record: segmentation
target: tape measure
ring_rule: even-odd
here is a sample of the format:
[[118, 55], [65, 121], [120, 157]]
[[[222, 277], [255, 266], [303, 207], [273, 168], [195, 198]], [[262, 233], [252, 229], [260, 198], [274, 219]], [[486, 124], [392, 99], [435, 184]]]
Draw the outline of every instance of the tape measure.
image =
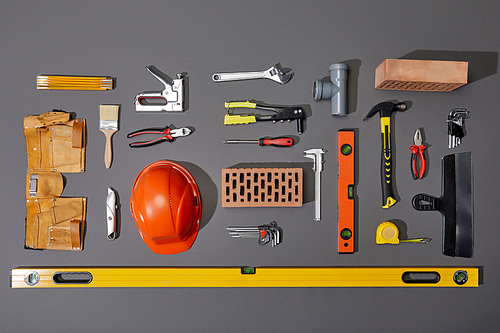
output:
[[354, 196], [355, 148], [354, 144], [355, 136], [354, 130], [338, 130], [338, 193], [337, 197], [338, 203], [338, 221], [337, 244], [337, 249], [338, 253], [354, 253], [354, 213], [355, 207]]
[[478, 287], [479, 269], [475, 267], [339, 267], [227, 267], [165, 267], [161, 268], [135, 267], [126, 268], [122, 267], [64, 267], [42, 268], [16, 268], [11, 270], [11, 288], [108, 288], [119, 287], [123, 288], [160, 287], [317, 287]]
[[393, 244], [395, 245], [401, 243], [399, 242], [406, 243], [426, 243], [431, 241], [431, 239], [426, 237], [420, 238], [416, 238], [401, 240], [399, 238], [399, 230], [395, 224], [389, 221], [385, 221], [378, 226], [376, 232], [376, 244]]

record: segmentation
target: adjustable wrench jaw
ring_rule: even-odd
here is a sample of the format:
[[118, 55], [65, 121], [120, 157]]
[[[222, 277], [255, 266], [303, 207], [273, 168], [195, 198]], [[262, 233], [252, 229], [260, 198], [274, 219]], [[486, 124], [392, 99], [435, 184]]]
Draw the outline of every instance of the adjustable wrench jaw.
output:
[[134, 102], [137, 112], [175, 112], [184, 111], [183, 99], [184, 81], [182, 74], [177, 74], [177, 78], [171, 80], [171, 82], [163, 77], [165, 75], [153, 66], [147, 66], [146, 69], [157, 79], [164, 85], [164, 90], [160, 91], [152, 91], [139, 93], [135, 97]]

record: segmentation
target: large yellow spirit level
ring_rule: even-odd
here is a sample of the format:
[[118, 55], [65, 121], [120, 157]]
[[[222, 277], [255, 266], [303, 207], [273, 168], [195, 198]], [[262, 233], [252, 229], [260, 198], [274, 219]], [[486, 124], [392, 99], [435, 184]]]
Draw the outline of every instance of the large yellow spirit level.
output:
[[33, 267], [11, 269], [11, 288], [67, 288], [154, 287], [478, 287], [479, 269], [475, 267], [373, 267], [307, 267], [302, 268], [276, 267], [212, 267], [164, 267], [160, 268], [146, 267], [127, 268], [123, 267], [101, 267], [97, 268], [85, 267], [64, 267], [42, 268]]

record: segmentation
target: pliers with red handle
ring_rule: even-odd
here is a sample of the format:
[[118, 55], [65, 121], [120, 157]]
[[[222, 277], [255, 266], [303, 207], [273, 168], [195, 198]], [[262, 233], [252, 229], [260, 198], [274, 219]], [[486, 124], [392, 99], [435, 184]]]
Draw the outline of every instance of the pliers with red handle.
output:
[[127, 134], [127, 138], [131, 138], [139, 135], [148, 134], [158, 134], [162, 136], [148, 141], [137, 142], [131, 143], [128, 145], [133, 148], [145, 147], [160, 143], [165, 141], [172, 142], [176, 137], [185, 136], [191, 134], [192, 130], [186, 127], [174, 129], [171, 129], [168, 125], [164, 128], [153, 128], [138, 130]]
[[[426, 163], [424, 155], [424, 151], [426, 148], [422, 143], [422, 135], [420, 129], [417, 129], [414, 135], [414, 145], [411, 146], [410, 149], [412, 153], [411, 156], [411, 170], [413, 179], [422, 179], [425, 173]], [[418, 169], [417, 167], [418, 164]]]

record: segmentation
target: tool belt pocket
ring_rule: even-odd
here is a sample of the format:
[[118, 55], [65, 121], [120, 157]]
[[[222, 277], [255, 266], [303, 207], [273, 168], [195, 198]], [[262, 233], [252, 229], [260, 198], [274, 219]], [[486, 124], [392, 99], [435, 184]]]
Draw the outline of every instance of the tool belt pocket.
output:
[[81, 251], [82, 249], [86, 215], [86, 198], [62, 198], [42, 199], [32, 198], [26, 200], [26, 208], [27, 212], [26, 225], [25, 247], [35, 249], [45, 249], [66, 250]]
[[84, 172], [85, 144], [85, 120], [81, 119], [70, 120], [70, 114], [62, 111], [54, 111], [45, 113], [39, 116], [26, 116], [24, 120], [24, 132], [26, 141], [28, 169], [26, 176], [26, 205], [25, 248], [82, 251], [86, 214], [86, 198], [82, 197], [70, 198], [60, 198], [65, 184], [61, 172]]
[[73, 173], [83, 172], [85, 164], [85, 119], [79, 119], [70, 120], [70, 114], [63, 111], [51, 111], [38, 116], [26, 116], [24, 119], [24, 133], [26, 141], [27, 153], [28, 171], [53, 171]]

